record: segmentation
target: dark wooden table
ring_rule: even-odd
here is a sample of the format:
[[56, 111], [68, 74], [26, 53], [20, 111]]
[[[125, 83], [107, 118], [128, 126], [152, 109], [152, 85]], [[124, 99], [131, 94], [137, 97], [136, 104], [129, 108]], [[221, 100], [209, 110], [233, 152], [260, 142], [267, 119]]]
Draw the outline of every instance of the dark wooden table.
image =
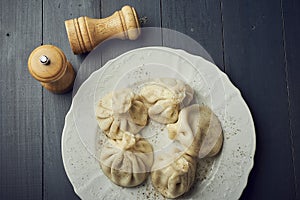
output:
[[241, 199], [300, 199], [300, 54], [300, 0], [129, 0], [28, 0], [24, 1], [10, 0], [0, 0], [0, 47], [1, 51], [0, 64], [0, 92], [1, 96], [0, 111], [0, 200], [27, 199], [78, 199], [64, 171], [61, 155], [61, 136], [65, 116], [71, 104], [72, 94], [55, 95], [42, 88], [40, 84], [30, 76], [27, 67], [27, 59], [33, 49], [42, 44], [52, 44], [60, 47], [77, 70], [86, 55], [74, 56], [70, 49], [64, 25], [64, 20], [85, 15], [96, 18], [107, 17], [127, 3], [135, 8], [140, 16], [147, 16], [149, 20], [146, 26], [165, 27], [185, 33], [203, 45], [211, 55], [216, 63], [230, 78], [235, 85], [239, 88], [253, 115], [256, 128], [257, 144], [254, 167], [250, 175], [248, 184], [242, 195]]

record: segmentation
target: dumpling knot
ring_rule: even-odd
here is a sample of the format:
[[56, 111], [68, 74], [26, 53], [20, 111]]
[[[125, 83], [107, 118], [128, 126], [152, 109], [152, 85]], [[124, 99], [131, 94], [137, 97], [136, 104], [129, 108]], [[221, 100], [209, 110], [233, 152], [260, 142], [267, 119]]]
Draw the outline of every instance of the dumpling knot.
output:
[[185, 159], [182, 157], [180, 157], [174, 164], [174, 168], [180, 172], [185, 173], [189, 170], [189, 162]]
[[148, 117], [148, 112], [147, 108], [142, 101], [141, 97], [133, 92], [129, 87], [124, 89], [116, 90], [106, 95], [101, 99], [99, 101], [96, 107], [95, 112], [96, 117], [98, 124], [100, 128], [109, 138], [121, 140], [124, 132], [129, 132], [133, 134], [137, 134], [147, 123]]
[[120, 148], [124, 150], [127, 150], [131, 148], [136, 144], [136, 139], [134, 135], [128, 132], [124, 132], [123, 135], [122, 139], [119, 143]]
[[111, 104], [112, 109], [115, 114], [120, 114], [128, 112], [128, 111], [131, 107], [132, 103], [132, 100], [134, 97], [135, 96], [132, 90], [128, 88], [124, 88], [126, 89], [123, 89], [115, 91], [112, 92], [112, 106]]

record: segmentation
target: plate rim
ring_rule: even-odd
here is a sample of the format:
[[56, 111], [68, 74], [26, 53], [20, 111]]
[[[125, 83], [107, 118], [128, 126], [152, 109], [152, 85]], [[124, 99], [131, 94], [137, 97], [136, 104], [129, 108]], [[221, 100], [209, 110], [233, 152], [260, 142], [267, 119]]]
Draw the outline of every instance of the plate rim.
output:
[[[63, 141], [67, 131], [68, 120], [69, 118], [73, 119], [71, 115], [74, 108], [74, 100], [78, 95], [82, 89], [85, 84], [94, 76], [110, 66], [111, 63], [128, 54], [133, 53], [137, 51], [152, 49], [161, 49], [165, 50], [169, 52], [176, 53], [178, 56], [181, 53], [188, 55], [196, 59], [200, 59], [205, 62], [214, 67], [217, 71], [219, 73], [227, 80], [231, 87], [235, 89], [238, 92], [237, 95], [240, 98], [244, 108], [246, 108], [247, 113], [251, 119], [249, 122], [251, 126], [252, 130], [250, 131], [254, 134], [251, 134], [253, 141], [253, 145], [252, 143], [250, 154], [251, 152], [252, 157], [249, 163], [249, 166], [245, 172], [244, 171], [245, 176], [240, 177], [243, 181], [243, 186], [239, 194], [238, 198], [240, 198], [247, 185], [249, 179], [250, 173], [254, 166], [254, 160], [256, 149], [256, 131], [254, 121], [250, 109], [247, 104], [240, 90], [233, 84], [228, 75], [217, 67], [217, 65], [209, 61], [198, 55], [192, 54], [182, 49], [178, 49], [162, 46], [148, 46], [146, 47], [137, 48], [126, 52], [108, 61], [99, 68], [89, 75], [87, 79], [83, 82], [77, 90], [76, 94], [73, 96], [71, 105], [65, 117], [65, 121], [61, 137], [61, 154], [63, 162], [64, 169], [69, 180], [76, 194], [81, 198], [82, 198], [77, 189], [74, 185], [72, 181], [71, 175], [69, 174], [68, 167], [66, 163], [66, 159], [64, 153], [66, 148]], [[86, 148], [84, 144], [84, 148]]]

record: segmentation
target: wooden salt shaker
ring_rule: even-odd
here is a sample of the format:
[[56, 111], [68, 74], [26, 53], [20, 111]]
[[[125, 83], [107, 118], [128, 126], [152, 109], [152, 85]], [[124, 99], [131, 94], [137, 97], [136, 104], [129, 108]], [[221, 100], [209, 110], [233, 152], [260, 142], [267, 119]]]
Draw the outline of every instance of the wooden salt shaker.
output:
[[51, 45], [43, 45], [33, 50], [29, 57], [28, 62], [28, 68], [31, 75], [37, 80], [47, 89], [52, 92], [57, 93], [64, 93], [72, 89], [75, 77], [75, 73], [73, 68], [71, 64], [67, 60], [65, 55], [62, 50], [55, 46]]
[[85, 16], [80, 18], [72, 19], [65, 21], [65, 25], [70, 45], [72, 50], [75, 54], [79, 54], [91, 51], [93, 48], [103, 41], [109, 38], [114, 38], [135, 40], [140, 34], [140, 26], [138, 18], [136, 12], [134, 8], [127, 5], [123, 7], [120, 11], [116, 11], [113, 15], [103, 19], [93, 19]]

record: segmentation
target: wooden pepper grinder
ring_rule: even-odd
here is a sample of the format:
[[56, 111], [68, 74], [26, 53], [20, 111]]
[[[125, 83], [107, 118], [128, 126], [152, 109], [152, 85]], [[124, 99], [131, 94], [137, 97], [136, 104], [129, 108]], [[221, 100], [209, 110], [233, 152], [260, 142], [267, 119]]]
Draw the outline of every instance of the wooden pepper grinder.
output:
[[140, 34], [140, 26], [138, 18], [136, 12], [134, 8], [127, 5], [123, 7], [120, 11], [116, 11], [113, 15], [103, 19], [93, 19], [85, 16], [80, 18], [72, 19], [65, 21], [65, 25], [70, 45], [72, 50], [75, 54], [79, 54], [91, 51], [93, 48], [106, 39], [110, 38], [114, 38], [135, 40]]
[[62, 50], [55, 46], [51, 45], [43, 45], [33, 50], [29, 57], [28, 62], [28, 67], [29, 71], [33, 77], [37, 80], [47, 89], [52, 92], [57, 93], [64, 93], [72, 89], [75, 77], [75, 73], [73, 68], [71, 64], [67, 60], [65, 55]]

